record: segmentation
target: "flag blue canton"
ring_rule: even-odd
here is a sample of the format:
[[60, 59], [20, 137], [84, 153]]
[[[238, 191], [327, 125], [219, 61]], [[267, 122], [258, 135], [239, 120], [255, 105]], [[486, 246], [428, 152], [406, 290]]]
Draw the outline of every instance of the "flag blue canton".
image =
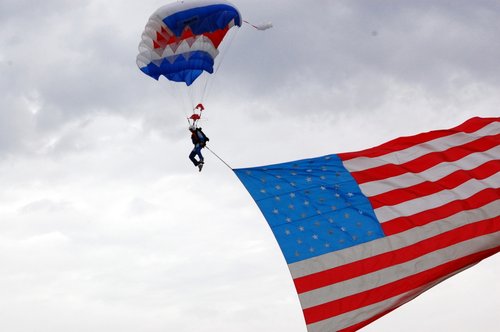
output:
[[382, 229], [367, 198], [362, 193], [358, 185], [337, 155], [327, 156], [259, 167], [236, 169], [234, 171], [256, 202], [272, 230], [288, 264], [370, 241], [384, 236]]

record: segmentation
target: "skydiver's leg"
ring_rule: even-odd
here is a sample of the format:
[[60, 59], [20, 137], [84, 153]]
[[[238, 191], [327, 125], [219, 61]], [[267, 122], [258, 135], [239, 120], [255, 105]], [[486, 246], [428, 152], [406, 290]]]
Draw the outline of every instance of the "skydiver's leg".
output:
[[198, 153], [197, 153], [199, 157], [200, 163], [204, 163], [204, 158], [201, 152], [201, 147], [202, 149], [201, 145], [198, 150]]
[[197, 153], [196, 148], [196, 147], [194, 148], [193, 149], [189, 155], [189, 159], [191, 160], [194, 165], [194, 166], [198, 166], [199, 162], [197, 161], [195, 157]]
[[204, 160], [203, 156], [201, 152], [202, 146], [200, 145], [198, 145], [197, 150], [197, 155], [199, 156], [199, 160], [198, 167], [200, 172], [201, 172], [204, 164]]

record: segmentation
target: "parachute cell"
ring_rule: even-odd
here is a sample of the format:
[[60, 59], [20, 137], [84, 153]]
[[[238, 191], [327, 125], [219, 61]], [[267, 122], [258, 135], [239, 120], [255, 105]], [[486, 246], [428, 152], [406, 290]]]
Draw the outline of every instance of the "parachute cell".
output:
[[169, 80], [176, 82], [184, 82], [188, 87], [204, 72], [211, 74], [214, 70], [214, 61], [219, 53], [218, 48], [229, 30], [235, 26], [241, 26], [242, 22], [241, 15], [235, 6], [225, 1], [205, 0], [207, 1], [180, 2], [167, 5], [159, 8], [150, 17], [142, 36], [139, 48], [140, 53], [137, 57], [137, 64], [142, 72], [157, 80], [163, 75]]

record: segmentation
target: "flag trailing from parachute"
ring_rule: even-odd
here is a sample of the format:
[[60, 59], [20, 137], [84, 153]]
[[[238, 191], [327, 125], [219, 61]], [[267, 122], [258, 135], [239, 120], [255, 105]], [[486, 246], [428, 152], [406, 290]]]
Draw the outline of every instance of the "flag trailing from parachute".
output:
[[252, 196], [271, 228], [289, 267], [301, 304], [308, 332], [337, 331], [355, 331], [411, 300], [430, 288], [459, 272], [498, 252], [500, 248], [500, 118], [473, 118], [454, 128], [428, 132], [413, 136], [399, 138], [374, 148], [352, 153], [342, 153], [266, 166], [234, 169], [236, 174]]

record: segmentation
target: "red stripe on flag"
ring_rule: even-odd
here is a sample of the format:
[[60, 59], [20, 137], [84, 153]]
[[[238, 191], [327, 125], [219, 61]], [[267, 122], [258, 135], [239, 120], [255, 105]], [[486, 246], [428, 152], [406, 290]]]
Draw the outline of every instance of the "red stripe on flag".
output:
[[433, 281], [441, 278], [446, 275], [492, 255], [496, 253], [500, 250], [500, 246], [472, 254], [446, 263], [436, 267], [387, 284], [364, 292], [359, 293], [337, 300], [302, 310], [307, 324], [311, 324], [376, 303], [407, 292], [433, 282]]
[[386, 179], [406, 173], [419, 173], [431, 168], [443, 162], [451, 162], [456, 161], [470, 154], [480, 152], [486, 151], [498, 145], [500, 140], [500, 134], [489, 136], [483, 137], [471, 142], [458, 146], [452, 147], [445, 151], [432, 152], [428, 154], [405, 163], [399, 165], [393, 164], [387, 164], [361, 171], [354, 172], [350, 173], [359, 184]]
[[396, 309], [404, 303], [402, 303], [397, 306], [373, 316], [369, 319], [356, 324], [351, 326], [344, 329], [339, 330], [336, 332], [353, 332], [358, 331], [358, 330], [374, 321], [391, 312]]
[[500, 217], [496, 217], [471, 224], [466, 225], [424, 240], [400, 249], [373, 256], [348, 264], [336, 267], [306, 276], [294, 279], [294, 283], [298, 294], [304, 293], [310, 291], [344, 281], [412, 260], [421, 256], [446, 247], [484, 235], [493, 233], [500, 230]]
[[[336, 331], [339, 332], [353, 332], [358, 330], [381, 317], [400, 307], [402, 305], [413, 299], [421, 294], [430, 288], [445, 280], [461, 271], [455, 271], [438, 279], [437, 279], [432, 283], [413, 290], [411, 293], [407, 293], [398, 303], [393, 306], [387, 307], [388, 309], [380, 313], [376, 314], [368, 319], [355, 324], [343, 329]], [[470, 267], [476, 264], [478, 262], [474, 262], [468, 266], [462, 269], [462, 270]]]
[[456, 200], [435, 208], [420, 212], [411, 216], [406, 216], [393, 219], [385, 222], [381, 225], [384, 233], [388, 236], [402, 232], [410, 229], [428, 224], [436, 220], [444, 219], [461, 211], [471, 210], [480, 208], [485, 205], [498, 200], [500, 196], [500, 188], [487, 188], [463, 200]]
[[471, 179], [482, 180], [500, 171], [500, 162], [496, 160], [491, 160], [471, 170], [458, 170], [436, 181], [427, 181], [409, 187], [397, 189], [377, 195], [369, 197], [369, 199], [374, 209], [384, 206], [390, 206], [421, 197], [433, 194], [445, 190], [450, 190], [470, 180]]
[[380, 145], [376, 147], [355, 152], [341, 153], [337, 155], [344, 161], [360, 157], [377, 157], [394, 151], [398, 151], [442, 137], [452, 135], [458, 132], [471, 133], [480, 129], [493, 122], [499, 121], [499, 118], [481, 118], [475, 117], [454, 128], [447, 130], [438, 130], [407, 137], [401, 137]]

